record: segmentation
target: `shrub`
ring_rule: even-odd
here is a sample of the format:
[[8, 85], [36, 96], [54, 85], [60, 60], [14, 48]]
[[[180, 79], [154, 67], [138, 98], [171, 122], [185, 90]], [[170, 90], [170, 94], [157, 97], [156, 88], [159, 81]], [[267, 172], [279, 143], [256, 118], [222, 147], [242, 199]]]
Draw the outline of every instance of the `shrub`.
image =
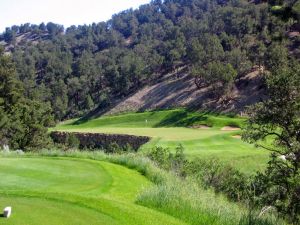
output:
[[239, 222], [238, 225], [275, 225], [279, 224], [277, 219], [276, 218], [271, 216], [267, 218], [262, 218], [257, 215], [258, 214], [251, 211], [249, 213], [244, 215], [241, 217]]
[[71, 148], [74, 148], [75, 149], [79, 147], [80, 143], [79, 139], [77, 138], [75, 134], [71, 133], [70, 132], [67, 136], [65, 141], [67, 146]]
[[194, 159], [185, 165], [185, 173], [196, 178], [205, 188], [212, 187], [214, 188], [216, 192], [220, 192], [226, 195], [230, 199], [236, 201], [240, 201], [245, 200], [249, 198], [249, 181], [248, 177], [240, 172], [236, 169], [227, 165], [225, 165], [218, 160], [214, 159], [208, 160]]
[[200, 185], [206, 188], [213, 187], [216, 192], [223, 193], [230, 199], [238, 202], [249, 199], [251, 194], [250, 188], [250, 182], [248, 177], [240, 172], [236, 169], [222, 163], [216, 159], [206, 160], [196, 159], [189, 161], [186, 159], [182, 145], [177, 146], [175, 154], [171, 153], [169, 149], [160, 147], [154, 147], [150, 153], [148, 153], [148, 157], [152, 160], [161, 168], [170, 171], [174, 172], [180, 176], [180, 177], [184, 177], [188, 176], [196, 178]]
[[299, 173], [294, 176], [289, 175], [292, 172], [288, 166], [285, 166], [289, 163], [278, 158], [274, 155], [271, 160], [265, 172], [257, 174], [253, 180], [253, 184], [256, 188], [256, 192], [255, 205], [270, 205], [276, 208], [279, 213], [287, 218], [291, 223], [295, 224], [299, 224], [300, 220], [300, 175]]
[[171, 153], [171, 152], [168, 148], [158, 147], [154, 147], [147, 155], [150, 159], [156, 163], [160, 168], [167, 170], [171, 170], [179, 174], [184, 175], [184, 166], [187, 161], [186, 160], [184, 153], [184, 149], [182, 145], [177, 145], [175, 154]]
[[168, 170], [170, 169], [170, 162], [169, 157], [170, 159], [170, 154], [171, 154], [168, 148], [158, 147], [154, 147], [148, 154], [147, 156], [153, 161], [161, 168]]
[[115, 142], [111, 143], [110, 143], [105, 151], [109, 153], [122, 153], [122, 151], [119, 145]]

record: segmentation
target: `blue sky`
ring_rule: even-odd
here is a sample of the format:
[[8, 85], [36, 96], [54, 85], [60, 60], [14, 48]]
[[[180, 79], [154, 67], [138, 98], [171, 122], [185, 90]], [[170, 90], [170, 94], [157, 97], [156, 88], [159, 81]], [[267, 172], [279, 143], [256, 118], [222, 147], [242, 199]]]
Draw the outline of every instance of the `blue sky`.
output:
[[73, 25], [77, 25], [90, 24], [94, 22], [106, 21], [114, 14], [129, 8], [136, 8], [140, 5], [150, 2], [150, 0], [0, 0], [0, 33], [4, 31], [5, 27], [9, 27], [13, 25], [18, 25], [26, 23], [39, 24], [42, 22], [48, 23], [49, 21], [62, 24], [66, 27]]

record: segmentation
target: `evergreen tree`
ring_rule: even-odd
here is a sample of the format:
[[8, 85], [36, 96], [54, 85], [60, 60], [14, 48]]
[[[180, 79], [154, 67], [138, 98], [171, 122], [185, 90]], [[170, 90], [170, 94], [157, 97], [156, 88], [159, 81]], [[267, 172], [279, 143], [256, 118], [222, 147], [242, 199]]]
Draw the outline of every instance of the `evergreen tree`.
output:
[[89, 110], [91, 110], [94, 106], [94, 102], [91, 97], [90, 95], [87, 95], [85, 102], [85, 108]]
[[21, 83], [17, 80], [15, 67], [10, 57], [6, 56], [2, 52], [0, 55], [0, 112], [1, 116], [0, 125], [0, 143], [5, 143], [14, 149], [19, 148], [24, 149], [37, 148], [41, 148], [49, 144], [50, 140], [47, 133], [47, 126], [53, 125], [53, 118], [51, 115], [51, 108], [46, 104], [24, 98], [24, 91]]
[[[59, 35], [64, 31], [63, 26], [53, 23], [36, 25], [26, 24], [9, 28], [0, 36], [0, 40], [8, 40], [13, 44], [14, 36], [22, 37], [24, 32], [32, 32], [36, 40], [34, 46], [30, 40], [6, 46], [13, 49], [12, 55], [17, 68], [17, 77], [22, 82], [26, 97], [41, 101], [50, 101], [57, 120], [81, 115], [87, 108], [87, 94], [97, 103], [101, 95], [106, 94], [109, 103], [114, 98], [128, 95], [145, 84], [156, 80], [159, 74], [176, 69], [180, 64], [189, 67], [195, 77], [195, 82], [198, 87], [212, 83], [212, 80], [218, 80], [218, 84], [225, 82], [224, 90], [220, 85], [221, 93], [225, 92], [232, 85], [236, 72], [238, 77], [245, 75], [254, 65], [269, 69], [274, 66], [273, 61], [281, 54], [290, 54], [299, 55], [297, 49], [299, 37], [288, 38], [290, 32], [299, 29], [299, 1], [249, 1], [239, 0], [231, 1], [209, 0], [193, 0], [185, 1], [170, 0], [166, 1], [153, 1], [135, 10], [126, 10], [113, 16], [111, 20], [95, 24], [69, 27], [63, 35]], [[215, 63], [220, 63], [220, 71], [224, 69], [229, 73], [233, 73], [226, 78], [218, 75]], [[272, 9], [280, 6], [282, 12], [276, 12]], [[287, 45], [290, 49], [287, 53]], [[229, 65], [234, 69], [234, 73], [231, 69]]]

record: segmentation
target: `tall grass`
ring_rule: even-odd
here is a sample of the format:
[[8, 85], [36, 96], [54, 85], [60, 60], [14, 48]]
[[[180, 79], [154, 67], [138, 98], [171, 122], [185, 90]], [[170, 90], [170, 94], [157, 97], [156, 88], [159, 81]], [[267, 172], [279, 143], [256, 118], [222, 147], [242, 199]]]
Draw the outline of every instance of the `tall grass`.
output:
[[184, 182], [174, 177], [169, 179], [164, 183], [153, 187], [141, 193], [137, 199], [137, 203], [149, 207], [154, 208], [178, 218], [191, 224], [204, 225], [210, 224], [213, 225], [229, 225], [238, 224], [241, 217], [245, 210], [241, 208], [236, 204], [229, 203], [221, 196], [217, 196], [211, 191], [202, 189], [192, 180], [184, 180]]
[[165, 171], [159, 168], [149, 159], [137, 154], [129, 153], [120, 155], [106, 154], [100, 151], [90, 152], [69, 151], [65, 152], [58, 150], [51, 151], [45, 150], [35, 153], [27, 153], [23, 156], [18, 155], [14, 153], [2, 153], [5, 157], [37, 157], [41, 156], [48, 157], [63, 157], [82, 158], [107, 161], [125, 166], [132, 169], [136, 170], [145, 176], [155, 184], [151, 187], [142, 191], [136, 199], [136, 203], [165, 213], [177, 218], [189, 224], [196, 225], [263, 225], [275, 225], [286, 224], [267, 215], [262, 218], [258, 218], [256, 212], [249, 214], [245, 206], [235, 203], [229, 202], [224, 196], [215, 194], [212, 190], [208, 190], [198, 185], [196, 181], [191, 178], [181, 179], [171, 172]]

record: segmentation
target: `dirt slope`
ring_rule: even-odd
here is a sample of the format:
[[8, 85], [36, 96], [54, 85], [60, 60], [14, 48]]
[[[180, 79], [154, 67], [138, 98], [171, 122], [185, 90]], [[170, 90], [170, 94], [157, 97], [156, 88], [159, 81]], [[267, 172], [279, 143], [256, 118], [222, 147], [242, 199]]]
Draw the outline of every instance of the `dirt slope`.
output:
[[186, 67], [183, 67], [177, 72], [167, 74], [160, 79], [154, 84], [146, 86], [132, 95], [126, 98], [114, 103], [112, 107], [103, 114], [114, 114], [131, 111], [140, 111], [158, 109], [164, 109], [178, 107], [189, 107], [195, 109], [205, 109], [214, 110], [222, 112], [242, 112], [246, 106], [254, 103], [265, 97], [265, 93], [263, 85], [263, 78], [257, 69], [236, 80], [234, 89], [232, 91], [230, 100], [216, 97], [213, 96], [209, 86], [198, 90], [194, 83], [194, 79], [189, 75]]

